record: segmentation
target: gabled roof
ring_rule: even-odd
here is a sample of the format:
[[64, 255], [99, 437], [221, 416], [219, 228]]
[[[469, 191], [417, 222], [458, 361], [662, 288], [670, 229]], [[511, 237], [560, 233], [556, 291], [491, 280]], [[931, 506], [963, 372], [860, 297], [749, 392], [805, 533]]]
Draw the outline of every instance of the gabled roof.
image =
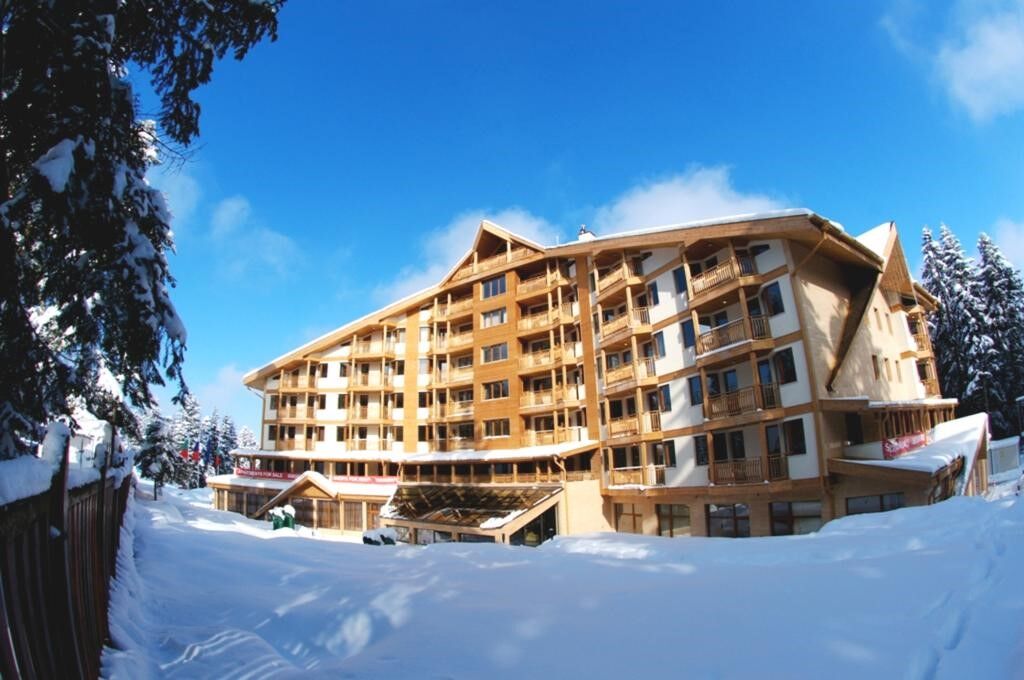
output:
[[298, 477], [286, 488], [281, 491], [256, 511], [253, 516], [257, 518], [289, 497], [298, 493], [309, 487], [313, 487], [319, 490], [328, 498], [334, 499], [338, 494], [332, 483], [323, 475], [315, 471], [310, 470], [305, 472]]

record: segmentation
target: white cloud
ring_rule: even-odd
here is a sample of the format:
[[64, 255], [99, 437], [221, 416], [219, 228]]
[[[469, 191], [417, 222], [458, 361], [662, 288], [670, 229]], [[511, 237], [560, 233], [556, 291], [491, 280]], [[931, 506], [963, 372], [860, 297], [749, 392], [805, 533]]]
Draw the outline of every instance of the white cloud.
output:
[[233, 232], [250, 219], [252, 211], [250, 202], [243, 196], [236, 195], [220, 201], [214, 209], [211, 221], [211, 233], [214, 238], [222, 238]]
[[993, 229], [993, 240], [1005, 257], [1017, 268], [1024, 270], [1024, 221], [1014, 221], [1007, 218], [1000, 218], [995, 223]]
[[147, 178], [153, 185], [162, 191], [172, 214], [172, 224], [175, 230], [180, 232], [188, 223], [194, 213], [202, 195], [202, 191], [198, 182], [194, 177], [182, 171], [160, 170], [152, 173]]
[[461, 213], [444, 227], [431, 232], [422, 239], [423, 263], [403, 268], [395, 279], [373, 290], [374, 299], [383, 304], [389, 303], [439, 282], [470, 248], [481, 220], [487, 219], [513, 233], [543, 245], [554, 245], [560, 234], [557, 228], [545, 220], [517, 207], [512, 207], [497, 212], [474, 210]]
[[259, 402], [242, 384], [243, 371], [233, 363], [221, 367], [212, 380], [193, 389], [205, 415], [209, 414], [216, 408], [221, 415], [230, 415], [238, 427], [251, 421], [254, 412], [258, 414]]
[[710, 218], [775, 210], [784, 207], [778, 200], [767, 195], [739, 192], [732, 186], [728, 168], [718, 166], [693, 168], [682, 174], [638, 185], [628, 190], [610, 203], [597, 209], [592, 222], [593, 229], [599, 236], [617, 232]]
[[245, 196], [237, 195], [220, 200], [215, 206], [210, 216], [210, 235], [216, 253], [221, 261], [220, 271], [232, 278], [241, 278], [254, 269], [267, 269], [275, 274], [283, 276], [293, 271], [302, 258], [301, 251], [293, 239], [282, 233], [262, 225], [254, 214], [253, 206]]
[[1012, 113], [1024, 107], [1024, 0], [1020, 0], [992, 14], [977, 16], [967, 22], [955, 38], [943, 44], [936, 57], [938, 71], [951, 98], [963, 106], [974, 121], [984, 122], [1000, 115]]

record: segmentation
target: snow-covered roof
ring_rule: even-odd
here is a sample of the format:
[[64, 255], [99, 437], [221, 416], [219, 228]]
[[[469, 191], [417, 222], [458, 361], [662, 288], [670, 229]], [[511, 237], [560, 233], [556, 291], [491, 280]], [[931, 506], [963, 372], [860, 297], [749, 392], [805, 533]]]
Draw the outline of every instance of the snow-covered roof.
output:
[[600, 443], [591, 439], [582, 441], [560, 444], [524, 447], [514, 449], [464, 450], [446, 452], [438, 451], [406, 455], [402, 461], [413, 463], [454, 462], [507, 462], [559, 456], [577, 452], [587, 448], [596, 446]]
[[889, 221], [878, 225], [856, 237], [857, 240], [881, 257], [884, 257], [885, 248], [888, 243], [891, 230], [895, 226], [893, 222]]
[[945, 398], [929, 397], [929, 398], [909, 400], [869, 400], [868, 407], [874, 409], [901, 408], [908, 408], [932, 405], [947, 405], [954, 406], [959, 403], [957, 399], [953, 398]]
[[955, 459], [963, 456], [966, 470], [971, 470], [981, 439], [988, 436], [988, 416], [984, 412], [941, 423], [931, 430], [933, 441], [926, 446], [890, 460], [844, 459], [848, 462], [879, 467], [926, 472], [933, 474], [952, 463]]
[[[627, 231], [586, 238], [586, 242], [599, 241], [678, 230], [744, 222], [801, 216], [810, 217], [816, 214], [807, 208], [798, 208], [733, 215], [685, 222]], [[833, 222], [831, 223], [841, 230], [840, 226]], [[582, 242], [578, 240], [565, 245]]]
[[408, 454], [395, 452], [390, 450], [360, 450], [332, 452], [297, 450], [286, 451], [240, 448], [229, 451], [232, 456], [241, 457], [257, 457], [275, 459], [288, 459], [317, 461], [398, 462], [407, 459]]
[[397, 488], [396, 484], [345, 482], [336, 482], [314, 471], [307, 471], [293, 479], [282, 480], [255, 478], [230, 474], [219, 475], [207, 477], [207, 483], [220, 484], [241, 485], [252, 488], [280, 491], [287, 489], [302, 481], [307, 481], [315, 474], [320, 486], [333, 495], [338, 496], [371, 496], [390, 497]]

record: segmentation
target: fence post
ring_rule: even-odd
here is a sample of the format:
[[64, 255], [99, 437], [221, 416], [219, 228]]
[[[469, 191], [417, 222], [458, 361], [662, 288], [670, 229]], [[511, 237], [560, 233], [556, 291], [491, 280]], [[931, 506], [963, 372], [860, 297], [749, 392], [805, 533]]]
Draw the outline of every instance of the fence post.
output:
[[67, 485], [69, 461], [70, 435], [64, 442], [64, 451], [50, 487], [50, 540], [49, 607], [52, 614], [51, 621], [57, 628], [53, 637], [65, 643], [67, 653], [58, 653], [55, 661], [65, 677], [85, 677], [82, 654], [76, 622], [78, 621], [73, 604], [73, 586], [69, 560], [68, 521], [68, 489]]

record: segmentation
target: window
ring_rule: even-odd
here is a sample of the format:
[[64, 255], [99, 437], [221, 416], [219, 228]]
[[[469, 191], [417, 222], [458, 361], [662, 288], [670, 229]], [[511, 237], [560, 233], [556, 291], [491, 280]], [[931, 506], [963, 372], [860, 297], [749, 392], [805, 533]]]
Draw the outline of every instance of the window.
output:
[[712, 504], [705, 507], [708, 520], [708, 535], [716, 537], [729, 537], [733, 538], [750, 536], [750, 526], [749, 509], [746, 504], [716, 505]]
[[344, 426], [336, 426], [336, 441], [340, 442], [345, 440], [344, 431]]
[[782, 454], [782, 448], [781, 431], [779, 425], [773, 424], [765, 427], [766, 446], [768, 454]]
[[393, 406], [396, 408], [404, 408], [404, 393], [399, 392], [393, 395]]
[[506, 308], [504, 307], [497, 309], [488, 311], [481, 313], [481, 328], [487, 328], [506, 323], [507, 317]]
[[708, 465], [708, 445], [707, 436], [702, 434], [694, 437], [695, 453], [695, 463], [699, 466], [704, 466]]
[[362, 530], [362, 502], [345, 501], [343, 504], [344, 529], [348, 531], [355, 531]]
[[319, 365], [319, 377], [326, 378], [328, 375], [328, 364], [324, 363]]
[[484, 394], [484, 399], [487, 400], [507, 398], [509, 395], [509, 380], [502, 380], [483, 384]]
[[658, 517], [658, 532], [659, 536], [678, 537], [691, 536], [690, 514], [688, 505], [679, 504], [657, 504], [656, 509]]
[[348, 365], [344, 363], [339, 363], [339, 377], [347, 377], [348, 373]]
[[657, 305], [659, 301], [657, 285], [655, 281], [651, 281], [647, 287], [649, 300], [651, 306]]
[[428, 442], [428, 430], [427, 426], [423, 425], [419, 425], [417, 428], [417, 442]]
[[431, 328], [428, 326], [420, 326], [419, 329], [419, 342], [429, 342], [431, 337]]
[[455, 367], [459, 369], [471, 368], [473, 363], [472, 360], [472, 354], [466, 354], [456, 357], [454, 357], [453, 360]]
[[795, 382], [797, 377], [793, 352], [791, 348], [787, 348], [779, 352], [774, 355], [776, 374], [780, 384]]
[[798, 455], [807, 453], [803, 419], [800, 418], [792, 420], [786, 421], [783, 424], [785, 439], [788, 455]]
[[893, 334], [893, 330], [891, 318], [891, 315], [887, 312], [885, 316], [887, 328], [890, 335]]
[[268, 433], [267, 437], [269, 441], [275, 441], [277, 438], [277, 425], [269, 425], [268, 428]]
[[394, 440], [399, 441], [404, 441], [404, 426], [395, 426], [393, 429], [393, 436]]
[[271, 395], [269, 399], [269, 410], [278, 410], [279, 397], [276, 395]]
[[494, 420], [485, 420], [484, 423], [485, 437], [509, 437], [509, 419], [496, 419]]
[[891, 364], [889, 358], [884, 358], [883, 360], [885, 369], [886, 381], [892, 381], [892, 371]]
[[652, 446], [653, 461], [656, 466], [672, 467], [676, 467], [676, 457], [674, 440], [667, 440], [662, 442], [656, 443]]
[[661, 412], [667, 412], [671, 411], [670, 385], [662, 385], [659, 386], [660, 408]]
[[418, 375], [427, 375], [431, 373], [430, 364], [430, 360], [426, 358], [422, 358], [418, 360]]
[[485, 299], [506, 293], [506, 282], [505, 275], [500, 275], [481, 282], [481, 298]]
[[317, 408], [320, 410], [326, 410], [326, 402], [327, 394], [322, 394], [318, 395], [317, 404]]
[[780, 288], [778, 282], [774, 282], [765, 287], [762, 291], [761, 296], [768, 316], [772, 316], [783, 313], [785, 311]]
[[820, 501], [795, 501], [791, 502], [771, 502], [770, 508], [772, 535], [801, 535], [815, 532], [822, 526]]
[[758, 244], [752, 245], [749, 248], [750, 255], [755, 256], [762, 254], [770, 249], [767, 244]]
[[501, 343], [493, 345], [482, 347], [482, 363], [490, 363], [505, 360], [508, 358], [508, 354], [507, 343]]
[[418, 392], [418, 408], [425, 408], [429, 407], [429, 392]]
[[347, 407], [347, 394], [337, 394], [337, 409], [342, 410]]
[[701, 379], [698, 375], [688, 378], [688, 384], [690, 395], [690, 401], [692, 407], [703, 403], [703, 392], [701, 383]]
[[903, 492], [869, 496], [850, 497], [846, 499], [846, 515], [882, 512], [897, 509], [905, 506], [905, 498]]
[[880, 379], [881, 374], [879, 358], [878, 355], [872, 355], [871, 359], [872, 363], [874, 378], [876, 380]]
[[901, 368], [901, 364], [900, 360], [894, 360], [895, 369], [896, 373], [897, 381], [899, 382], [903, 382], [903, 380]]
[[642, 516], [636, 504], [630, 503], [615, 503], [614, 507], [616, 531], [629, 533], [642, 534]]
[[653, 335], [655, 350], [655, 356], [658, 358], [664, 358], [666, 354], [666, 351], [663, 332], [659, 331]]
[[692, 319], [681, 322], [681, 327], [684, 347], [690, 348], [695, 346], [695, 333]]
[[675, 290], [677, 294], [685, 294], [687, 290], [685, 276], [685, 272], [683, 267], [675, 268], [672, 273], [674, 282]]
[[880, 331], [882, 328], [881, 319], [879, 311], [876, 306], [873, 310], [877, 327]]
[[395, 362], [395, 375], [404, 375], [405, 369], [405, 360], [400, 360]]

